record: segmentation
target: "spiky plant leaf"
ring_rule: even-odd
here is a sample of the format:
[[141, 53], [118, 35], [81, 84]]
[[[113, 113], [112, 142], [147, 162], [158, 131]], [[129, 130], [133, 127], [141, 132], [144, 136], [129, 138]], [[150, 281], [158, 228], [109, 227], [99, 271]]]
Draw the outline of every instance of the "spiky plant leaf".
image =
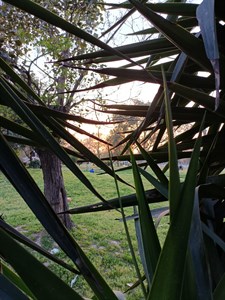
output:
[[147, 272], [146, 277], [148, 280], [149, 285], [151, 284], [157, 263], [160, 252], [160, 245], [151, 214], [147, 201], [146, 201], [144, 189], [141, 179], [134, 157], [131, 151], [131, 160], [133, 172], [134, 180], [136, 191], [138, 203], [138, 207], [140, 223], [142, 238], [143, 246]]

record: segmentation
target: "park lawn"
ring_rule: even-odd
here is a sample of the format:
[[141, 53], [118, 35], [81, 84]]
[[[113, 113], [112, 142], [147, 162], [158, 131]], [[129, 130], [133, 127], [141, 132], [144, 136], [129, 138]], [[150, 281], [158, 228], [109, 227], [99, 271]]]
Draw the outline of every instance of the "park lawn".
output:
[[[106, 211], [102, 212], [72, 215], [72, 219], [75, 225], [72, 234], [78, 243], [111, 287], [115, 290], [125, 291], [131, 285], [136, 282], [137, 278], [127, 242], [123, 224], [120, 220], [121, 214], [116, 211]], [[4, 176], [0, 172], [0, 205], [1, 209], [0, 213], [7, 223], [15, 227], [22, 233], [41, 245], [49, 251], [57, 247], [50, 237], [46, 234], [41, 225], [37, 220], [21, 198]], [[99, 202], [99, 200], [91, 194], [67, 168], [63, 168], [63, 172], [66, 185], [67, 195], [70, 200], [69, 204], [70, 208]], [[117, 195], [114, 181], [109, 175], [103, 174], [91, 173], [86, 171], [85, 174], [90, 180], [98, 191], [107, 199], [115, 198]], [[69, 284], [74, 278], [74, 274], [53, 263], [40, 255], [34, 254], [47, 266], [55, 272], [64, 280]], [[82, 296], [91, 297], [92, 293], [81, 276], [77, 276], [73, 286]], [[161, 243], [163, 243], [168, 227], [168, 217], [166, 217], [160, 223], [157, 229]], [[43, 183], [41, 169], [29, 169], [31, 174], [41, 189], [43, 189]], [[140, 264], [135, 235], [134, 224], [131, 219], [128, 223], [130, 232], [137, 255]], [[140, 288], [127, 293], [127, 299], [142, 299], [142, 294]], [[135, 192], [132, 188], [123, 184], [119, 184], [121, 196]], [[124, 171], [118, 174], [125, 180], [131, 184], [133, 183], [131, 171]], [[130, 207], [125, 210], [127, 216], [131, 215], [133, 211]], [[60, 258], [64, 259], [66, 258], [60, 250], [56, 255]], [[144, 184], [147, 189], [153, 188], [145, 180]], [[154, 204], [154, 208], [160, 205]]]

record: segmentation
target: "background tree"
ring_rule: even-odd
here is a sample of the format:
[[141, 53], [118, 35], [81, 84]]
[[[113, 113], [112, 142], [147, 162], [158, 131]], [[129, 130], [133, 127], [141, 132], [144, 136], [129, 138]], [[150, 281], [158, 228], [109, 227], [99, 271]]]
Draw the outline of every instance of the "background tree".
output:
[[[1, 3], [0, 26], [1, 57], [5, 58], [37, 93], [47, 106], [58, 111], [67, 113], [71, 111], [81, 114], [85, 99], [75, 94], [78, 87], [87, 86], [88, 82], [97, 80], [96, 76], [86, 76], [86, 71], [73, 70], [62, 66], [58, 64], [48, 63], [51, 61], [55, 61], [75, 55], [79, 55], [91, 48], [88, 43], [40, 20], [34, 18], [28, 14], [7, 4]], [[102, 19], [102, 8], [93, 1], [37, 1], [37, 2], [56, 14], [74, 24], [93, 34], [97, 34], [99, 29], [97, 28]], [[51, 205], [57, 213], [68, 209], [66, 192], [63, 179], [61, 162], [53, 152], [46, 149], [35, 148], [40, 158], [44, 182], [44, 192]], [[71, 228], [72, 224], [69, 215], [61, 215], [60, 217], [67, 228]]]

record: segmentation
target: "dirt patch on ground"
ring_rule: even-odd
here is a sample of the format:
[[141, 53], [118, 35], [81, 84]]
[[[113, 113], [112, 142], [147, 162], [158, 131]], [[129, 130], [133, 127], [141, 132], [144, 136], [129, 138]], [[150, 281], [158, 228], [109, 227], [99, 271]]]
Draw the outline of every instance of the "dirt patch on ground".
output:
[[120, 247], [120, 242], [115, 240], [112, 240], [108, 242], [110, 243], [110, 244], [115, 246]]
[[42, 243], [41, 242], [41, 241], [44, 235], [45, 237], [46, 233], [43, 229], [42, 231], [38, 233], [34, 233], [31, 235], [31, 239], [37, 244], [38, 244], [40, 247]]
[[27, 232], [29, 231], [25, 229], [24, 226], [17, 226], [15, 229], [22, 234]]

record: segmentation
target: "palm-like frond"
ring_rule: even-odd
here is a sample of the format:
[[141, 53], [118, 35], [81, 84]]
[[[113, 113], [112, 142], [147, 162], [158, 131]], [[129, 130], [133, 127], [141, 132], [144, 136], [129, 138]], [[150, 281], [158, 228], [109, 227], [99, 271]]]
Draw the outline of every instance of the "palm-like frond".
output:
[[[223, 262], [224, 252], [224, 178], [220, 174], [225, 165], [223, 152], [224, 144], [224, 102], [225, 67], [224, 27], [221, 23], [225, 18], [221, 11], [222, 0], [212, 1], [204, 0], [201, 5], [186, 3], [181, 1], [151, 4], [135, 0], [118, 4], [112, 4], [111, 8], [137, 10], [145, 19], [147, 24], [151, 23], [151, 27], [133, 34], [144, 35], [159, 33], [158, 37], [146, 41], [113, 48], [98, 39], [29, 0], [23, 1], [7, 0], [7, 2], [49, 23], [98, 47], [95, 51], [60, 61], [65, 67], [80, 68], [115, 77], [92, 87], [93, 89], [114, 86], [136, 80], [159, 84], [159, 90], [149, 106], [138, 107], [115, 105], [105, 107], [105, 113], [143, 117], [143, 123], [119, 142], [125, 146], [122, 154], [111, 159], [132, 160], [137, 194], [120, 198], [123, 206], [139, 206], [142, 238], [148, 265], [146, 277], [151, 286], [147, 299], [214, 299], [223, 299], [224, 291], [224, 274], [222, 269], [220, 276], [214, 272], [214, 263], [218, 265]], [[2, 59], [0, 59], [1, 74], [0, 83], [0, 104], [11, 109], [23, 121], [22, 125], [5, 117], [0, 117], [0, 126], [17, 134], [17, 138], [8, 136], [3, 129], [0, 138], [0, 168], [43, 225], [83, 275], [98, 299], [116, 299], [115, 295], [76, 242], [62, 225], [37, 186], [15, 154], [9, 142], [13, 140], [52, 149], [90, 191], [103, 202], [70, 210], [65, 213], [83, 213], [121, 207], [118, 198], [107, 201], [103, 198], [69, 157], [68, 152], [93, 162], [114, 178], [114, 171], [65, 130], [66, 126], [76, 130], [75, 125], [71, 126], [67, 121], [98, 123], [47, 108], [42, 101]], [[31, 282], [44, 275], [51, 279], [51, 283], [59, 287], [58, 293], [65, 293], [68, 299], [82, 299], [77, 294], [44, 268], [17, 243], [12, 236], [1, 229], [1, 241], [0, 253], [15, 269], [36, 297], [53, 297], [46, 289], [40, 292], [41, 278], [38, 282], [39, 288]], [[168, 198], [170, 206], [171, 224], [161, 253], [148, 207], [148, 203], [164, 201]], [[189, 168], [184, 183], [180, 183], [177, 160], [181, 158], [191, 158]], [[106, 63], [126, 59], [126, 65], [116, 68], [93, 68], [91, 64]], [[142, 165], [151, 167], [157, 178], [148, 177], [145, 171], [139, 171], [135, 161], [146, 161]], [[139, 172], [154, 184], [157, 190], [144, 191]], [[31, 279], [19, 260], [23, 260], [35, 266], [36, 272]], [[169, 163], [170, 174], [168, 180], [156, 165], [161, 162]], [[123, 154], [128, 148], [136, 143], [140, 153], [131, 156]], [[56, 137], [62, 138], [72, 145], [74, 150], [65, 149], [58, 144]], [[14, 293], [23, 300], [23, 295], [14, 284], [9, 297]], [[0, 283], [11, 287], [8, 277], [1, 277]], [[147, 240], [147, 229], [151, 231], [154, 248]], [[196, 232], [191, 226], [197, 226], [199, 244], [193, 244]], [[148, 149], [143, 149], [146, 142], [151, 139], [152, 143]], [[18, 261], [13, 254], [13, 247], [20, 254]], [[194, 33], [197, 23], [200, 27], [200, 33]], [[187, 125], [186, 130], [176, 133], [178, 129]], [[209, 259], [211, 252], [216, 258], [215, 262]], [[173, 59], [166, 60], [171, 54]], [[205, 18], [206, 13], [210, 18]]]

